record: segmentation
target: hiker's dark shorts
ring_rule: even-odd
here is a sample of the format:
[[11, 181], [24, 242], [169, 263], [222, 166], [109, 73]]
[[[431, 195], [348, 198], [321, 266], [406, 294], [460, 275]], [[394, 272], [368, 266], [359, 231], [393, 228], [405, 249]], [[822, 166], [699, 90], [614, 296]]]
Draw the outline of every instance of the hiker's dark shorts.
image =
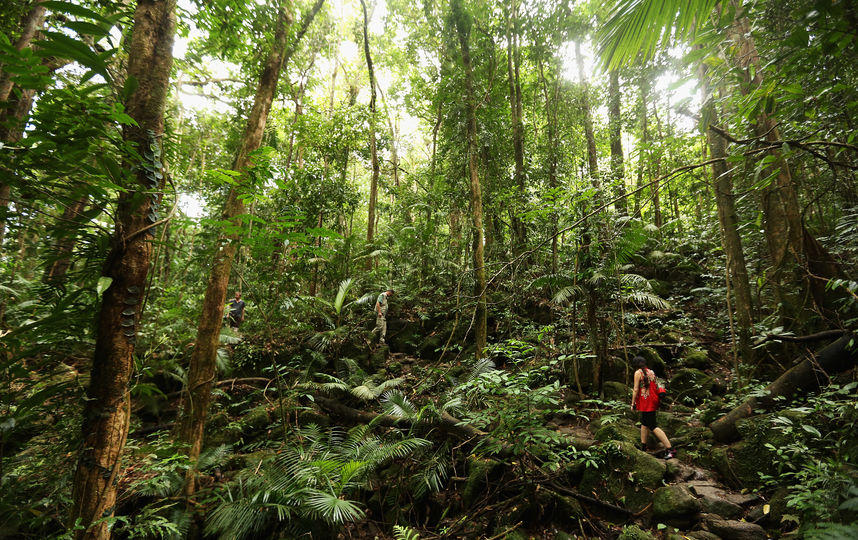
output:
[[649, 411], [643, 412], [642, 410], [641, 415], [641, 421], [642, 425], [650, 429], [650, 430], [654, 430], [657, 426], [656, 421], [656, 411]]

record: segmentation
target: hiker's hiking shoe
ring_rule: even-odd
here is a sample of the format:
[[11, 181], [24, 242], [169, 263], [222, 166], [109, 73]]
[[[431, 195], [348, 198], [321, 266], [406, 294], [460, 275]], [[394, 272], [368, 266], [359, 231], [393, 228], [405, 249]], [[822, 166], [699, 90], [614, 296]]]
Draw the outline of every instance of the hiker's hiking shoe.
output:
[[664, 458], [666, 460], [672, 459], [676, 456], [677, 452], [674, 448], [671, 448], [667, 450], [667, 451]]

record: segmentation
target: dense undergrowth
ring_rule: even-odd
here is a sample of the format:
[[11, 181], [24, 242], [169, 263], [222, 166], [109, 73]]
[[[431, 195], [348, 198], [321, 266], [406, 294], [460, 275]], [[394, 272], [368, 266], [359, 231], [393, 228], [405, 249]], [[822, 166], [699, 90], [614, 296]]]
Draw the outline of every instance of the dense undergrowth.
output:
[[[400, 538], [468, 537], [640, 537], [649, 533], [664, 537], [684, 528], [636, 509], [680, 472], [669, 467], [641, 491], [634, 476], [649, 474], [643, 461], [628, 462], [638, 434], [629, 407], [629, 357], [640, 353], [669, 384], [673, 401], [662, 423], [678, 446], [682, 465], [708, 471], [734, 488], [759, 494], [766, 511], [745, 518], [763, 523], [774, 536], [813, 538], [853, 537], [858, 500], [858, 387], [853, 372], [837, 375], [820, 393], [779, 400], [777, 409], [754, 417], [741, 427], [744, 448], [717, 446], [704, 426], [765, 387], [765, 380], [734, 372], [729, 353], [729, 324], [716, 300], [722, 293], [717, 272], [705, 272], [714, 261], [703, 243], [653, 256], [658, 241], [650, 237], [614, 276], [637, 274], [641, 279], [606, 281], [612, 357], [606, 365], [601, 395], [592, 385], [592, 358], [583, 327], [574, 315], [575, 293], [537, 282], [518, 292], [495, 290], [499, 302], [486, 359], [473, 363], [467, 349], [467, 313], [455, 298], [403, 291], [393, 302], [389, 347], [378, 347], [369, 336], [371, 313], [365, 300], [369, 281], [346, 280], [333, 298], [258, 299], [239, 335], [223, 328], [214, 403], [207, 425], [206, 450], [193, 465], [171, 437], [191, 336], [188, 312], [199, 299], [193, 292], [153, 291], [144, 342], [131, 388], [133, 420], [118, 481], [120, 496], [110, 524], [116, 538], [179, 538], [191, 534], [227, 538], [372, 536]], [[92, 311], [96, 284], [66, 301], [21, 307], [8, 314], [20, 327], [6, 337], [16, 354], [5, 359], [2, 434], [1, 536], [69, 538], [75, 526], [67, 521], [71, 477], [80, 442], [78, 408], [86, 381], [82, 368], [89, 340], [60, 338], [65, 335], [88, 336], [90, 328], [65, 324], [73, 313]], [[198, 472], [198, 492], [191, 504], [180, 495], [191, 470]], [[324, 405], [326, 399], [364, 416], [356, 419]], [[19, 286], [45, 296], [50, 291], [22, 281]], [[469, 425], [472, 436], [457, 435], [454, 425]], [[731, 471], [733, 452], [747, 467]]]

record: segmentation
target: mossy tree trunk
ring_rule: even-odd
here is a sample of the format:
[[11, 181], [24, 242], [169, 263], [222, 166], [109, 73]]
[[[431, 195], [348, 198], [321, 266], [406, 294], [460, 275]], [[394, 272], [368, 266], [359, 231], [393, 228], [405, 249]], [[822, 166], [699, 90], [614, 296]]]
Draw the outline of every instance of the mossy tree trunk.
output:
[[110, 538], [107, 523], [99, 519], [113, 515], [116, 498], [116, 482], [130, 418], [129, 382], [133, 371], [136, 332], [153, 247], [151, 237], [157, 217], [152, 206], [160, 203], [164, 181], [163, 166], [160, 161], [164, 124], [164, 111], [171, 67], [175, 20], [175, 0], [139, 0], [136, 7], [128, 61], [128, 76], [136, 79], [138, 84], [125, 105], [125, 110], [136, 122], [137, 126], [125, 125], [122, 138], [135, 146], [144, 162], [127, 162], [126, 169], [134, 168], [136, 183], [120, 196], [111, 248], [104, 267], [104, 275], [113, 280], [104, 294], [97, 322], [97, 331], [90, 383], [84, 408], [83, 447], [74, 477], [71, 522], [79, 519], [84, 528], [74, 534], [76, 538], [99, 539]]
[[484, 258], [482, 195], [477, 162], [478, 158], [476, 105], [472, 79], [472, 70], [469, 43], [471, 21], [469, 15], [464, 11], [461, 0], [451, 0], [452, 15], [460, 45], [466, 93], [465, 98], [467, 114], [466, 128], [468, 163], [471, 197], [473, 235], [473, 257], [475, 285], [475, 295], [477, 302], [474, 325], [475, 329], [476, 359], [480, 359], [486, 346], [487, 334], [487, 312], [486, 289], [487, 285]]
[[[188, 455], [193, 463], [198, 457], [202, 447], [205, 421], [211, 398], [211, 391], [216, 375], [216, 361], [219, 338], [232, 263], [238, 247], [239, 235], [235, 233], [221, 236], [208, 280], [194, 348], [190, 362], [187, 388], [183, 395], [178, 437], [181, 442], [187, 445]], [[233, 167], [241, 175], [228, 194], [222, 217], [223, 221], [231, 221], [235, 227], [240, 226], [240, 216], [245, 209], [241, 196], [251, 189], [249, 171], [253, 166], [249, 155], [259, 148], [270, 111], [285, 56], [289, 26], [293, 21], [291, 0], [285, 0], [280, 7], [272, 46], [262, 70], [254, 101]], [[185, 495], [190, 496], [195, 492], [195, 471], [191, 469], [185, 487]]]

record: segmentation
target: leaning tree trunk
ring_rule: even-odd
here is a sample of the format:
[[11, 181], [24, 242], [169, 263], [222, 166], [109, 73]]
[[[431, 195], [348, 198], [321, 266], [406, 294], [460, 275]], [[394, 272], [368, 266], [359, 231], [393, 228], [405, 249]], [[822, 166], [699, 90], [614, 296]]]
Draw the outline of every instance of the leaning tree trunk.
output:
[[469, 43], [471, 19], [464, 11], [461, 0], [451, 0], [451, 7], [461, 51], [466, 93], [465, 100], [467, 113], [466, 132], [468, 148], [468, 167], [471, 192], [472, 222], [474, 238], [473, 247], [473, 255], [475, 286], [475, 294], [477, 301], [474, 326], [475, 328], [476, 358], [481, 359], [487, 341], [487, 314], [486, 291], [487, 284], [484, 260], [482, 209], [482, 198], [477, 161], [478, 157], [476, 107], [472, 78], [472, 72]]
[[[188, 455], [193, 463], [198, 457], [202, 447], [205, 420], [211, 397], [211, 389], [215, 379], [217, 350], [227, 290], [232, 264], [238, 245], [239, 237], [237, 233], [220, 238], [220, 247], [214, 256], [205, 294], [196, 340], [189, 367], [187, 391], [183, 394], [181, 419], [178, 436], [179, 440], [188, 446]], [[263, 67], [254, 101], [233, 167], [241, 176], [228, 193], [222, 219], [239, 226], [238, 216], [244, 213], [244, 206], [241, 197], [244, 191], [250, 189], [249, 171], [253, 165], [249, 156], [260, 146], [271, 107], [285, 56], [289, 26], [292, 22], [291, 2], [287, 0], [280, 7], [272, 48]], [[185, 495], [190, 496], [195, 492], [195, 471], [190, 469], [185, 487]]]
[[774, 406], [778, 397], [789, 397], [799, 392], [809, 392], [814, 391], [827, 381], [829, 374], [835, 374], [858, 364], [858, 348], [852, 345], [855, 335], [847, 334], [814, 355], [801, 361], [798, 365], [790, 369], [769, 385], [760, 394], [765, 397], [751, 397], [726, 415], [709, 424], [714, 436], [719, 442], [730, 442], [741, 437], [735, 425], [739, 420], [749, 417], [759, 410], [767, 410]]
[[380, 168], [377, 154], [376, 137], [375, 129], [376, 125], [376, 85], [375, 74], [369, 47], [368, 24], [368, 17], [365, 2], [361, 0], [361, 4], [363, 12], [364, 52], [368, 72], [370, 89], [370, 102], [369, 107], [370, 115], [369, 128], [370, 126], [369, 141], [372, 171], [368, 209], [367, 236], [367, 243], [372, 244], [375, 230], [378, 183]]
[[175, 22], [175, 0], [139, 0], [136, 8], [128, 61], [128, 75], [136, 78], [138, 84], [125, 105], [126, 112], [137, 124], [123, 127], [123, 138], [137, 148], [143, 161], [126, 162], [126, 168], [136, 170], [136, 183], [120, 196], [116, 216], [116, 226], [103, 274], [113, 280], [103, 295], [97, 322], [97, 331], [90, 383], [84, 408], [83, 447], [74, 478], [71, 523], [79, 519], [84, 528], [75, 533], [75, 538], [109, 539], [108, 525], [101, 518], [113, 515], [116, 498], [116, 483], [130, 418], [129, 382], [132, 376], [136, 331], [153, 246], [151, 239], [157, 219], [154, 207], [160, 203], [164, 181], [163, 166], [160, 161], [164, 124], [164, 113], [170, 73]]
[[53, 260], [43, 276], [43, 283], [54, 285], [60, 285], [72, 263], [72, 255], [81, 224], [80, 217], [85, 208], [89, 198], [88, 194], [84, 194], [66, 206], [59, 223], [56, 227], [58, 238], [54, 244], [52, 256]]

